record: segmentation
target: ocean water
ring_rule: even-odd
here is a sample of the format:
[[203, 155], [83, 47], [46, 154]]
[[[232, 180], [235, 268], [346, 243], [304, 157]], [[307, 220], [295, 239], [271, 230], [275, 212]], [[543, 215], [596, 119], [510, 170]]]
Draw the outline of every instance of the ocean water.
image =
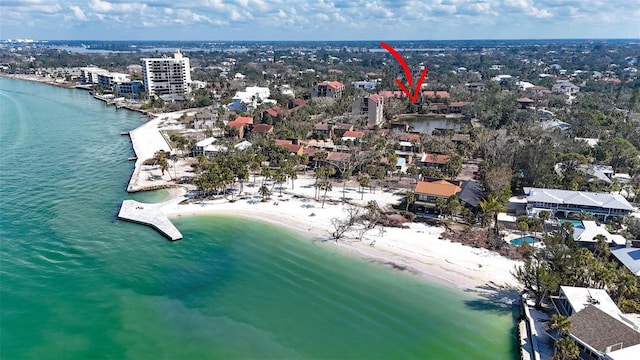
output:
[[161, 201], [163, 193], [126, 194], [126, 185], [134, 164], [126, 160], [132, 154], [129, 138], [119, 134], [143, 123], [138, 114], [109, 107], [89, 96], [86, 92], [0, 78], [0, 359], [455, 359], [517, 359], [517, 343], [515, 337], [515, 308], [500, 306], [469, 293], [426, 283], [423, 279], [334, 251], [329, 245], [309, 241], [299, 233], [267, 223], [227, 217], [184, 217], [174, 220], [185, 239], [172, 243], [150, 228], [115, 219], [122, 199], [133, 198], [143, 201]]

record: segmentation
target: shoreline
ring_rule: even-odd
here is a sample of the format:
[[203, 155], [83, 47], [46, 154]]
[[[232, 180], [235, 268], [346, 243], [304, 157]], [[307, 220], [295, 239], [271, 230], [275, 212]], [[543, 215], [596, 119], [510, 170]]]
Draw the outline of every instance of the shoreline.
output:
[[[157, 166], [142, 165], [144, 161], [160, 150], [171, 151], [170, 147], [160, 130], [184, 130], [177, 120], [184, 112], [150, 114], [154, 117], [129, 132], [132, 147], [137, 159], [127, 187], [128, 192], [148, 191], [162, 189], [169, 192], [169, 200], [156, 204], [169, 219], [184, 216], [237, 216], [276, 224], [297, 232], [310, 241], [319, 241], [331, 248], [365, 260], [375, 262], [396, 271], [408, 272], [430, 283], [454, 289], [490, 296], [493, 300], [498, 293], [504, 303], [511, 303], [518, 298], [519, 286], [509, 271], [522, 262], [508, 259], [487, 250], [469, 247], [439, 238], [444, 228], [418, 223], [409, 223], [408, 228], [385, 228], [382, 236], [375, 230], [371, 231], [360, 242], [355, 234], [349, 234], [343, 239], [337, 242], [330, 240], [331, 220], [342, 215], [347, 203], [363, 206], [370, 200], [376, 200], [382, 209], [400, 202], [402, 196], [379, 188], [375, 193], [359, 193], [357, 184], [347, 185], [348, 203], [340, 202], [343, 192], [342, 183], [336, 183], [332, 190], [327, 193], [327, 201], [324, 208], [314, 198], [313, 178], [300, 174], [294, 189], [289, 190], [289, 183], [283, 184], [282, 197], [278, 196], [280, 189], [274, 189], [271, 202], [261, 202], [256, 192], [259, 187], [248, 182], [244, 187], [245, 199], [232, 202], [225, 200], [208, 200], [203, 203], [178, 204], [188, 198], [187, 193], [193, 187], [175, 184], [174, 178], [193, 175], [190, 165], [192, 161], [182, 160], [174, 163], [164, 175]], [[8, 76], [2, 73], [2, 77], [69, 88], [60, 84], [33, 78], [29, 76]]]
[[[331, 219], [340, 216], [346, 207], [344, 203], [326, 203], [324, 208], [311, 197], [303, 197], [297, 192], [283, 191], [283, 197], [274, 197], [270, 202], [261, 202], [257, 194], [233, 202], [223, 199], [209, 200], [184, 204], [184, 200], [189, 199], [185, 188], [171, 190], [171, 199], [155, 205], [170, 219], [188, 216], [222, 216], [239, 217], [266, 222], [285, 227], [300, 234], [303, 238], [313, 242], [320, 242], [331, 251], [337, 251], [385, 266], [392, 270], [407, 272], [429, 283], [461, 291], [485, 295], [505, 304], [512, 304], [519, 296], [519, 286], [509, 271], [520, 262], [508, 259], [484, 249], [471, 248], [439, 237], [445, 229], [420, 223], [408, 223], [407, 228], [385, 228], [381, 237], [376, 228], [359, 240], [354, 232], [348, 233], [346, 237], [336, 242], [331, 239]], [[296, 182], [305, 182], [303, 178]], [[312, 182], [312, 178], [305, 181]]]

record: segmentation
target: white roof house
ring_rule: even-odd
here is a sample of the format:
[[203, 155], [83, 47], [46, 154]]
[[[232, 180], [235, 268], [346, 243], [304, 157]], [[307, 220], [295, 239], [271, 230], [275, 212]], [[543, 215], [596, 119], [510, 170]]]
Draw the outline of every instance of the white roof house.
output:
[[231, 111], [237, 110], [248, 111], [256, 108], [259, 104], [268, 103], [276, 103], [276, 100], [268, 99], [270, 95], [270, 89], [267, 87], [261, 87], [255, 86], [253, 87], [248, 87], [243, 91], [239, 91], [232, 99], [232, 103], [228, 105], [228, 109]]
[[624, 216], [634, 211], [634, 208], [625, 198], [618, 194], [588, 192], [528, 187], [523, 188], [527, 202], [527, 210], [530, 215], [536, 214], [542, 210], [550, 211], [557, 216], [558, 212], [562, 212], [566, 216], [572, 213], [578, 213], [583, 211], [599, 217], [607, 218], [611, 216]]
[[552, 91], [555, 93], [562, 93], [570, 95], [573, 94], [578, 93], [580, 89], [581, 88], [565, 80], [562, 80], [557, 82], [552, 86]]
[[636, 276], [640, 276], [640, 248], [623, 247], [623, 248], [613, 249], [611, 252], [616, 258]]
[[574, 240], [579, 242], [588, 243], [594, 243], [598, 241], [595, 239], [599, 234], [605, 237], [607, 243], [614, 244], [619, 246], [623, 246], [626, 244], [626, 240], [623, 236], [609, 233], [605, 228], [594, 221], [582, 221], [582, 226], [578, 226], [574, 227]]

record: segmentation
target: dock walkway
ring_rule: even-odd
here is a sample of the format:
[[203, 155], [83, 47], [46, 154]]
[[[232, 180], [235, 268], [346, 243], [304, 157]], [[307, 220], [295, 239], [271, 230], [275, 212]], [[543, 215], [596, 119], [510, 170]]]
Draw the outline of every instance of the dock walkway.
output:
[[142, 203], [134, 200], [124, 200], [118, 214], [119, 219], [151, 226], [168, 238], [173, 241], [182, 239], [183, 237], [179, 231], [163, 213], [153, 204]]

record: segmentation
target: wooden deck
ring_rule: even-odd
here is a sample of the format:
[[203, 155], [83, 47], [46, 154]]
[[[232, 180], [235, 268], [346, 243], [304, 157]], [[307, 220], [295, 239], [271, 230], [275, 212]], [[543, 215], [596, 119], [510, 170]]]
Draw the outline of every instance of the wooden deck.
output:
[[149, 204], [138, 202], [134, 200], [124, 200], [118, 214], [118, 218], [124, 220], [150, 226], [154, 228], [168, 238], [173, 241], [182, 239], [183, 237], [179, 231], [163, 213], [153, 204]]

